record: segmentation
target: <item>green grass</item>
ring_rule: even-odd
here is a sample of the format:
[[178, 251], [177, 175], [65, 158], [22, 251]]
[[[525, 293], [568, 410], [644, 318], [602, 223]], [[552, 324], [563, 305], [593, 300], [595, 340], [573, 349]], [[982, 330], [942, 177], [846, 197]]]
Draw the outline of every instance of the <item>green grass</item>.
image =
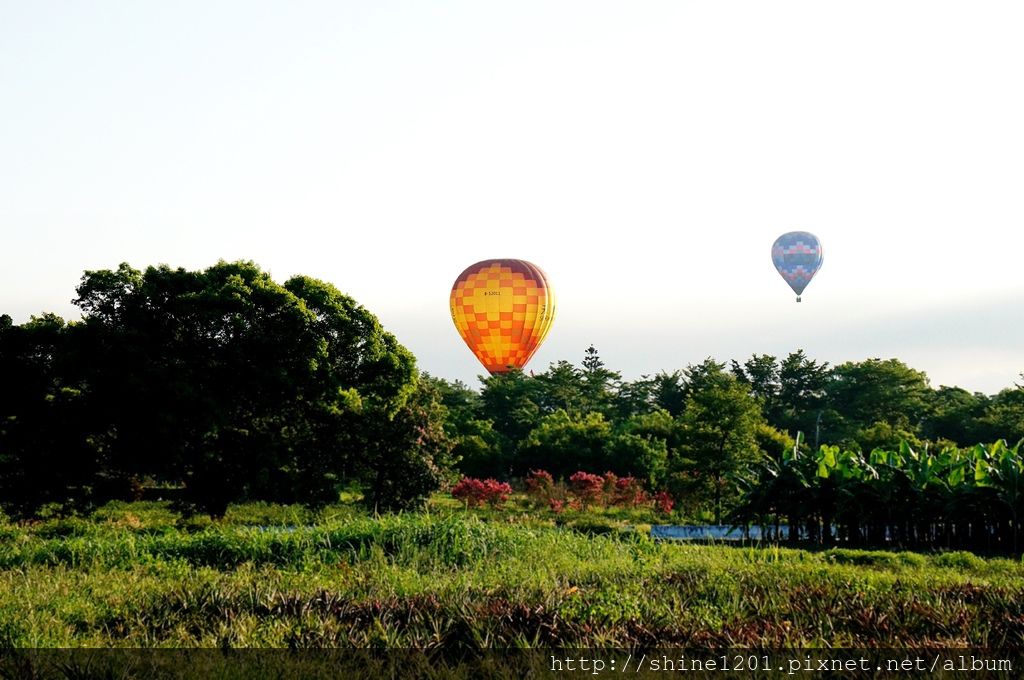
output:
[[836, 549], [817, 552], [790, 549], [659, 543], [648, 539], [642, 516], [589, 513], [555, 517], [518, 510], [466, 512], [450, 502], [436, 500], [430, 512], [373, 518], [346, 504], [314, 512], [297, 506], [234, 505], [223, 519], [184, 518], [162, 503], [110, 504], [88, 517], [19, 524], [0, 522], [0, 646], [35, 647], [94, 646], [396, 646], [462, 648], [518, 646], [750, 645], [793, 646], [1019, 646], [1024, 644], [1024, 565], [1018, 560], [984, 559], [968, 553], [924, 554]]

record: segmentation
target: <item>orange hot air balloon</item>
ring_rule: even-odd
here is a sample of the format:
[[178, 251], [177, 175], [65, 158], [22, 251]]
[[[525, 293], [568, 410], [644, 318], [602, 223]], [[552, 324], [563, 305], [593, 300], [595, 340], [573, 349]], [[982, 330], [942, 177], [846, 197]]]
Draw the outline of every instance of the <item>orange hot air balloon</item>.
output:
[[512, 259], [490, 259], [471, 265], [455, 280], [450, 297], [451, 314], [457, 330], [472, 351], [488, 371], [493, 374], [521, 368], [528, 362], [545, 338], [553, 322], [555, 307], [554, 294], [545, 274], [540, 268], [524, 260]]

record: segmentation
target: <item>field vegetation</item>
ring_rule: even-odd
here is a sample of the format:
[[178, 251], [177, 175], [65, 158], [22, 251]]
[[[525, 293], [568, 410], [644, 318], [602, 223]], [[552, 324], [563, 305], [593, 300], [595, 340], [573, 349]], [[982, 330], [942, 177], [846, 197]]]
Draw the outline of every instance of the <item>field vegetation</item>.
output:
[[[956, 646], [1019, 647], [1024, 643], [1024, 567], [1020, 559], [1024, 502], [1024, 386], [985, 395], [929, 384], [927, 376], [892, 358], [824, 365], [797, 351], [782, 359], [762, 354], [729, 365], [712, 360], [626, 381], [589, 347], [580, 366], [561, 360], [532, 375], [517, 371], [485, 377], [479, 390], [419, 372], [413, 356], [370, 312], [328, 283], [298, 275], [279, 285], [251, 262], [219, 263], [203, 271], [150, 267], [85, 272], [77, 292], [81, 321], [45, 314], [20, 325], [0, 317], [0, 647], [398, 647], [452, 650], [528, 646]], [[788, 544], [683, 544], [651, 540], [651, 524], [757, 524]]]
[[87, 516], [2, 524], [0, 535], [0, 646], [35, 647], [92, 646], [391, 646], [453, 649], [516, 646], [756, 645], [915, 646], [931, 645], [1018, 646], [1024, 643], [1024, 565], [1018, 560], [979, 557], [963, 551], [929, 554], [841, 549], [812, 551], [771, 546], [696, 545], [651, 541], [643, 519], [655, 519], [654, 509], [568, 510], [561, 514], [528, 512], [526, 499], [515, 497], [505, 509], [468, 510], [451, 498], [436, 497], [427, 512], [372, 517], [355, 504], [333, 505], [314, 511], [301, 506], [254, 504], [230, 506], [223, 517], [183, 516], [164, 503], [110, 503]]
[[1016, 385], [989, 396], [929, 383], [927, 376], [895, 359], [872, 358], [829, 366], [795, 350], [783, 359], [763, 354], [727, 364], [712, 359], [626, 381], [589, 346], [579, 365], [560, 360], [535, 373], [511, 372], [482, 377], [480, 390], [419, 372], [414, 357], [369, 311], [329, 283], [299, 275], [279, 284], [252, 262], [220, 262], [202, 271], [157, 267], [86, 271], [75, 293], [83, 318], [69, 322], [47, 313], [20, 325], [0, 314], [0, 509], [20, 518], [90, 512], [113, 500], [173, 499], [181, 510], [221, 517], [231, 504], [257, 501], [325, 507], [355, 488], [370, 512], [421, 510], [431, 494], [449, 490], [469, 505], [496, 505], [539, 473], [548, 474], [548, 509], [594, 505], [610, 479], [623, 483], [615, 503], [652, 504], [692, 521], [754, 523], [799, 534], [823, 545], [958, 548], [1019, 553], [1024, 501], [1019, 441], [1024, 437], [1024, 386]]

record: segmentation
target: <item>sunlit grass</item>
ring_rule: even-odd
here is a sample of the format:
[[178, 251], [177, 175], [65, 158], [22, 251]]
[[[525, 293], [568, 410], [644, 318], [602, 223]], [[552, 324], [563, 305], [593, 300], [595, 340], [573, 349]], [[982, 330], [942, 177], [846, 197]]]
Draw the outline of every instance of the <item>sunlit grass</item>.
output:
[[87, 518], [55, 519], [37, 523], [0, 525], [0, 646], [356, 646], [665, 645], [1020, 645], [1024, 640], [1024, 567], [1019, 560], [982, 558], [969, 553], [925, 554], [838, 549], [816, 552], [780, 547], [739, 547], [655, 542], [633, 525], [596, 512], [566, 521], [494, 512], [468, 513], [445, 502], [435, 502], [429, 512], [371, 517], [346, 504], [313, 512], [299, 506], [234, 505], [222, 520], [186, 518], [160, 503], [110, 504]]

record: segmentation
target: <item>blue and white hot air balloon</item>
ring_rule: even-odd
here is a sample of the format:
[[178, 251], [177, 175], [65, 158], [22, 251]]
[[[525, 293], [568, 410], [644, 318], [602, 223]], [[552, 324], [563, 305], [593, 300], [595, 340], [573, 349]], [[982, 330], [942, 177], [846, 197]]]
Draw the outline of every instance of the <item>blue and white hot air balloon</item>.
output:
[[774, 243], [772, 249], [772, 260], [779, 273], [797, 295], [797, 302], [801, 301], [801, 294], [819, 269], [823, 261], [823, 254], [821, 244], [817, 237], [808, 232], [795, 231], [783, 234]]

